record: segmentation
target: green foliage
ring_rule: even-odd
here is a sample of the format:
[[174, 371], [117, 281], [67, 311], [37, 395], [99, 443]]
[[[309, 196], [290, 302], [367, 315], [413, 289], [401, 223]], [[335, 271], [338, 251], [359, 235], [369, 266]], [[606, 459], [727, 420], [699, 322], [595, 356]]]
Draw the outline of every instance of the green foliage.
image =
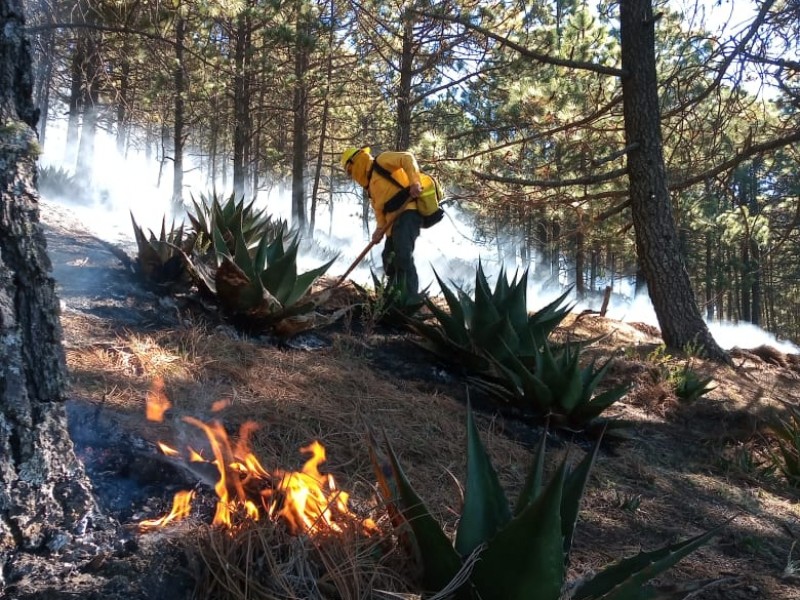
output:
[[187, 290], [191, 283], [190, 273], [186, 267], [185, 252], [189, 243], [184, 234], [183, 224], [176, 228], [174, 222], [168, 231], [165, 226], [165, 216], [162, 220], [161, 232], [157, 238], [151, 229], [148, 237], [137, 223], [131, 212], [131, 218], [138, 250], [134, 268], [141, 279], [160, 293], [169, 293]]
[[495, 382], [475, 382], [478, 386], [492, 393], [497, 397], [527, 413], [549, 418], [553, 426], [574, 429], [582, 429], [595, 425], [594, 421], [600, 414], [626, 394], [629, 389], [629, 385], [621, 385], [595, 395], [596, 388], [606, 375], [612, 363], [610, 358], [597, 368], [594, 361], [582, 368], [579, 362], [581, 345], [568, 343], [554, 351], [549, 341], [544, 340], [539, 348], [535, 348], [533, 357], [518, 358], [510, 354], [504, 363], [496, 362], [498, 369], [506, 376]]
[[[395, 495], [385, 498], [395, 525], [409, 528], [416, 552], [422, 562], [424, 590], [434, 592], [448, 588], [459, 600], [558, 600], [564, 592], [572, 540], [582, 498], [600, 443], [573, 469], [568, 469], [566, 457], [549, 481], [545, 482], [544, 472], [546, 432], [542, 436], [526, 482], [513, 507], [501, 487], [495, 470], [478, 434], [472, 413], [468, 408], [467, 421], [467, 479], [464, 501], [454, 544], [449, 539], [412, 486], [387, 437], [384, 442], [390, 466], [379, 465], [376, 448], [371, 449], [375, 471], [381, 491], [396, 490]], [[716, 535], [714, 530], [690, 539], [620, 561], [577, 585], [571, 597], [577, 600], [620, 600], [649, 598], [653, 591], [648, 582]]]
[[85, 192], [75, 176], [67, 170], [50, 166], [39, 167], [38, 176], [38, 188], [42, 194], [46, 196], [71, 198], [72, 199], [80, 198]]
[[712, 384], [714, 378], [702, 378], [687, 364], [682, 368], [674, 372], [671, 377], [675, 392], [678, 397], [687, 401], [694, 401], [713, 390], [716, 386]]
[[243, 197], [237, 201], [234, 193], [224, 199], [214, 190], [209, 195], [201, 194], [199, 203], [192, 195], [191, 199], [194, 207], [194, 214], [189, 213], [188, 217], [192, 226], [191, 238], [197, 252], [204, 253], [212, 250], [214, 231], [217, 229], [225, 243], [229, 254], [236, 253], [234, 231], [239, 232], [247, 248], [251, 248], [265, 237], [270, 241], [283, 234], [286, 228], [286, 221], [273, 220], [272, 216], [266, 213], [266, 209], [258, 210], [254, 209], [255, 197], [246, 205]]
[[313, 284], [336, 259], [336, 255], [320, 267], [298, 274], [297, 263], [299, 239], [296, 235], [287, 240], [285, 222], [275, 221], [263, 211], [254, 211], [253, 202], [246, 204], [232, 195], [223, 202], [215, 194], [210, 199], [202, 195], [202, 203], [194, 202], [196, 213], [189, 216], [194, 228], [187, 236], [182, 226], [167, 232], [162, 219], [162, 230], [159, 239], [151, 232], [149, 240], [134, 219], [134, 229], [139, 249], [137, 268], [143, 278], [169, 291], [188, 286], [193, 278], [201, 291], [215, 298], [224, 312], [241, 324], [253, 329], [272, 328], [276, 334], [290, 335], [315, 326], [323, 320], [308, 317], [327, 296], [325, 291], [312, 296], [309, 292]]
[[411, 322], [411, 327], [425, 339], [423, 345], [443, 359], [463, 366], [469, 371], [479, 376], [498, 377], [496, 362], [505, 360], [510, 356], [534, 356], [537, 348], [569, 313], [569, 307], [561, 306], [569, 291], [534, 314], [529, 314], [527, 308], [527, 270], [518, 280], [516, 276], [509, 282], [504, 270], [500, 271], [494, 290], [490, 289], [480, 263], [476, 272], [474, 299], [461, 289], [452, 290], [435, 274], [449, 311], [445, 311], [429, 300], [426, 304], [438, 322], [438, 326], [433, 326], [421, 321]]
[[371, 291], [354, 283], [354, 285], [365, 298], [366, 306], [366, 315], [370, 323], [374, 325], [378, 323], [392, 327], [405, 325], [409, 319], [417, 315], [425, 303], [419, 299], [419, 294], [409, 294], [407, 288], [403, 284], [393, 285], [387, 285], [375, 272], [371, 271], [373, 286]]
[[794, 405], [785, 403], [788, 413], [786, 417], [778, 417], [774, 418], [771, 429], [777, 437], [778, 453], [770, 452], [770, 460], [775, 469], [783, 475], [791, 487], [800, 487], [800, 408]]
[[314, 281], [326, 271], [334, 261], [335, 257], [316, 269], [301, 274], [297, 273], [297, 259], [299, 240], [294, 235], [285, 246], [282, 226], [272, 241], [265, 234], [253, 249], [248, 246], [246, 235], [253, 233], [251, 228], [245, 229], [231, 221], [229, 229], [224, 230], [214, 224], [211, 231], [212, 246], [215, 257], [216, 269], [210, 268], [201, 262], [191, 261], [194, 275], [208, 291], [212, 293], [226, 312], [237, 318], [246, 318], [251, 326], [270, 325], [287, 318], [312, 311], [321, 302], [321, 297], [310, 298], [308, 293]]
[[428, 306], [438, 322], [438, 326], [419, 321], [411, 322], [412, 328], [425, 338], [424, 346], [442, 358], [465, 368], [473, 377], [474, 384], [504, 405], [514, 407], [526, 415], [543, 419], [548, 417], [554, 426], [578, 429], [589, 426], [599, 415], [627, 392], [627, 386], [620, 386], [596, 396], [594, 391], [610, 369], [610, 360], [597, 369], [593, 363], [582, 369], [579, 363], [581, 344], [566, 344], [555, 351], [548, 338], [571, 309], [563, 303], [569, 291], [534, 314], [527, 312], [527, 272], [509, 282], [502, 269], [492, 292], [480, 264], [477, 269], [474, 300], [462, 290], [453, 291], [437, 277], [450, 311], [445, 311], [428, 300]]

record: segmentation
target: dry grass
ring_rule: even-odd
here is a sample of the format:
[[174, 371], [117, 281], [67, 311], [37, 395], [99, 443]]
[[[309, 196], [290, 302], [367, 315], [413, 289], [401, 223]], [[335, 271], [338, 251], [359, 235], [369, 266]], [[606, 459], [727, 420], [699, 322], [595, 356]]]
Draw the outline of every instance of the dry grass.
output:
[[[697, 599], [790, 599], [800, 597], [788, 569], [793, 541], [800, 535], [796, 494], [778, 481], [764, 476], [750, 461], [759, 445], [770, 444], [764, 425], [783, 400], [800, 403], [800, 391], [792, 359], [767, 361], [756, 354], [735, 355], [736, 368], [694, 361], [701, 375], [714, 377], [718, 387], [706, 397], [691, 403], [677, 399], [663, 376], [664, 369], [678, 369], [687, 358], [675, 357], [655, 365], [651, 357], [659, 342], [645, 329], [593, 317], [570, 320], [560, 334], [582, 337], [611, 334], [590, 353], [620, 357], [608, 383], [630, 382], [633, 390], [611, 413], [634, 423], [627, 440], [606, 443], [592, 477], [576, 533], [571, 574], [574, 578], [644, 548], [658, 547], [666, 541], [687, 537], [737, 516], [715, 541], [679, 564], [660, 581], [716, 581], [692, 592]], [[287, 350], [239, 339], [228, 331], [191, 327], [148, 334], [114, 333], [69, 314], [64, 320], [73, 393], [128, 415], [127, 426], [151, 440], [166, 432], [143, 421], [144, 398], [153, 380], [159, 375], [178, 414], [208, 416], [215, 400], [231, 401], [219, 416], [232, 432], [245, 420], [256, 420], [261, 426], [250, 442], [266, 468], [298, 469], [304, 460], [297, 450], [315, 438], [326, 446], [329, 460], [322, 468], [334, 474], [339, 487], [351, 493], [355, 511], [367, 518], [386, 519], [376, 495], [366, 444], [367, 430], [386, 433], [416, 487], [447, 531], [455, 530], [464, 482], [465, 412], [462, 384], [398, 378], [387, 368], [375, 368], [375, 351], [385, 344], [387, 337], [331, 334], [332, 346], [316, 351]], [[269, 524], [249, 527], [233, 535], [204, 527], [194, 534], [199, 598], [413, 598], [417, 571], [387, 532], [375, 540], [354, 534], [330, 540], [287, 537], [280, 527]], [[524, 479], [530, 458], [529, 448], [516, 439], [536, 440], [536, 431], [496, 416], [480, 414], [479, 428], [502, 482], [512, 498]], [[562, 452], [549, 452], [549, 463], [556, 464]]]
[[197, 596], [222, 600], [283, 600], [288, 599], [319, 600], [327, 598], [339, 598], [343, 600], [358, 600], [375, 597], [377, 592], [408, 593], [408, 583], [396, 575], [408, 569], [407, 560], [395, 551], [391, 537], [385, 534], [365, 536], [357, 523], [335, 535], [310, 537], [289, 535], [283, 527], [267, 522], [249, 524], [233, 532], [203, 527], [191, 551], [198, 568]]

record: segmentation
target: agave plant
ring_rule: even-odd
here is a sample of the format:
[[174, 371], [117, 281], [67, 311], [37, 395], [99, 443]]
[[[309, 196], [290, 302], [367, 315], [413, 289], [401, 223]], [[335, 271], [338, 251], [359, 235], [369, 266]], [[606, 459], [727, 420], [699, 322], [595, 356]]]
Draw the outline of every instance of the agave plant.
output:
[[695, 401], [716, 388], [711, 377], [705, 378], [700, 377], [696, 372], [687, 365], [674, 374], [672, 378], [676, 395], [683, 400], [690, 401]]
[[192, 227], [190, 238], [196, 251], [201, 254], [213, 249], [213, 241], [215, 228], [221, 233], [229, 254], [235, 254], [235, 238], [233, 231], [240, 231], [246, 245], [249, 248], [260, 242], [265, 236], [270, 242], [286, 229], [286, 222], [281, 220], [273, 220], [272, 216], [267, 214], [265, 209], [259, 211], [254, 208], [255, 198], [246, 205], [243, 197], [237, 200], [235, 194], [231, 194], [227, 199], [222, 200], [215, 191], [208, 196], [201, 194], [199, 203], [192, 195], [191, 199], [194, 207], [194, 215], [190, 212], [188, 216]]
[[50, 166], [44, 166], [39, 168], [38, 173], [38, 187], [42, 194], [46, 196], [60, 196], [75, 199], [85, 194], [86, 190], [81, 186], [75, 175], [61, 168], [57, 168]]
[[[372, 323], [380, 323], [391, 327], [398, 326], [405, 326], [410, 318], [414, 317], [424, 305], [423, 301], [418, 300], [419, 294], [410, 295], [405, 285], [388, 285], [372, 270], [371, 275], [373, 286], [371, 291], [354, 283], [356, 288], [366, 300], [367, 315]], [[427, 291], [427, 289], [422, 292], [423, 297]]]
[[409, 534], [421, 563], [425, 590], [433, 592], [444, 590], [459, 600], [560, 600], [567, 589], [572, 600], [642, 600], [652, 597], [651, 580], [705, 543], [717, 533], [716, 529], [654, 551], [644, 552], [609, 566], [590, 579], [570, 583], [566, 581], [571, 545], [581, 501], [600, 443], [574, 469], [568, 469], [566, 457], [548, 483], [543, 482], [546, 434], [542, 437], [526, 482], [513, 508], [500, 485], [497, 474], [481, 441], [470, 409], [467, 413], [467, 478], [463, 507], [453, 544], [410, 484], [388, 439], [384, 442], [390, 465], [383, 467], [373, 442], [370, 449], [376, 475], [394, 523], [404, 528], [400, 535]]
[[773, 467], [783, 475], [790, 486], [795, 488], [800, 487], [800, 409], [795, 405], [784, 402], [788, 412], [787, 418], [779, 417], [774, 418], [770, 427], [777, 439], [779, 454], [769, 451], [770, 461]]
[[579, 361], [581, 345], [568, 342], [554, 352], [549, 341], [545, 340], [540, 347], [534, 347], [533, 357], [519, 357], [509, 353], [503, 362], [495, 360], [496, 367], [501, 376], [494, 382], [473, 378], [475, 385], [503, 401], [520, 409], [524, 414], [549, 418], [551, 423], [557, 427], [575, 429], [587, 429], [601, 425], [597, 419], [601, 413], [625, 395], [629, 389], [629, 385], [621, 385], [595, 395], [596, 388], [606, 375], [612, 363], [610, 358], [597, 368], [595, 361], [582, 368]]
[[445, 311], [429, 300], [425, 302], [438, 322], [438, 327], [419, 320], [410, 320], [409, 325], [424, 338], [423, 346], [446, 360], [461, 365], [477, 376], [497, 377], [496, 361], [502, 362], [510, 356], [533, 356], [537, 348], [569, 313], [571, 307], [563, 305], [569, 290], [536, 313], [529, 314], [527, 307], [527, 271], [508, 282], [504, 269], [499, 275], [493, 292], [490, 288], [480, 263], [476, 272], [474, 300], [461, 289], [452, 290], [435, 274], [449, 311]]
[[134, 268], [136, 273], [144, 282], [153, 287], [158, 291], [166, 293], [188, 289], [191, 283], [191, 275], [186, 267], [185, 256], [188, 243], [184, 234], [183, 224], [176, 228], [173, 221], [172, 227], [167, 231], [165, 224], [165, 216], [162, 220], [161, 230], [158, 238], [150, 229], [148, 238], [143, 229], [139, 226], [131, 212], [131, 218], [137, 244], [138, 251]]
[[[308, 293], [315, 280], [327, 270], [334, 261], [335, 257], [316, 269], [297, 275], [297, 257], [299, 241], [296, 236], [288, 241], [288, 245], [284, 248], [284, 235], [282, 227], [273, 241], [264, 236], [253, 250], [249, 248], [242, 227], [233, 226], [229, 231], [232, 240], [227, 240], [221, 227], [213, 226], [212, 231], [212, 242], [215, 258], [216, 268], [211, 268], [199, 261], [192, 261], [192, 269], [200, 284], [216, 297], [223, 309], [234, 317], [253, 327], [271, 326], [281, 321], [313, 310], [324, 298], [324, 294], [312, 298]], [[297, 332], [290, 328], [285, 331]]]

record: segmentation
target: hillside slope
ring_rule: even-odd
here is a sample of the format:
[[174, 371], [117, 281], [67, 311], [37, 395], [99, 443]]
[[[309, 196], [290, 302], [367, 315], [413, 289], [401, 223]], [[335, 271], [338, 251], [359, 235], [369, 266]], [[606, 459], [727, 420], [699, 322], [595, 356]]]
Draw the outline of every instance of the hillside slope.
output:
[[[328, 460], [325, 466], [358, 509], [375, 513], [374, 478], [365, 442], [367, 431], [384, 432], [395, 447], [410, 478], [439, 520], [454, 531], [464, 482], [466, 382], [418, 348], [410, 334], [385, 330], [356, 319], [290, 343], [244, 338], [229, 327], [180, 311], [174, 302], [160, 300], [138, 288], [106, 246], [79, 230], [81, 225], [54, 209], [42, 211], [63, 309], [62, 320], [71, 384], [73, 428], [82, 441], [81, 425], [97, 429], [99, 414], [120, 438], [152, 441], [176, 436], [176, 429], [144, 420], [144, 401], [158, 377], [177, 414], [207, 417], [215, 401], [229, 400], [219, 417], [232, 432], [247, 419], [260, 424], [252, 445], [264, 464], [298, 468], [302, 462], [298, 449], [316, 439], [325, 444]], [[800, 358], [764, 348], [733, 351], [733, 367], [665, 354], [654, 328], [586, 315], [568, 318], [557, 335], [585, 338], [607, 333], [586, 354], [617, 357], [608, 382], [631, 382], [632, 391], [608, 412], [631, 423], [622, 438], [607, 436], [592, 476], [578, 523], [571, 570], [576, 577], [613, 561], [730, 522], [712, 542], [684, 560], [659, 580], [664, 598], [786, 600], [800, 598], [800, 586], [792, 551], [800, 533], [797, 493], [768, 468], [773, 436], [768, 426], [785, 402], [800, 404]], [[533, 446], [542, 432], [537, 426], [481, 409], [477, 423], [502, 481], [513, 497], [523, 483]], [[128, 507], [118, 493], [104, 504], [129, 526], [168, 507], [176, 485], [164, 485], [161, 495], [148, 487], [149, 499], [132, 491]], [[702, 376], [713, 377], [716, 389], [696, 401], [676, 398], [669, 377], [688, 363]], [[549, 465], [568, 448], [576, 459], [589, 445], [590, 439], [551, 434]], [[410, 593], [400, 581], [394, 591]], [[477, 405], [486, 406], [473, 391]]]

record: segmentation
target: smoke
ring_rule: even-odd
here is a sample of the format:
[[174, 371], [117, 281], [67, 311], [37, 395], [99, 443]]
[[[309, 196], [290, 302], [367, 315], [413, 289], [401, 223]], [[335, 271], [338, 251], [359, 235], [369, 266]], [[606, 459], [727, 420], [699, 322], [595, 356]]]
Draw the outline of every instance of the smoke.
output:
[[[92, 182], [88, 189], [80, 192], [62, 190], [53, 194], [44, 194], [46, 199], [67, 207], [92, 235], [130, 249], [135, 247], [130, 215], [144, 228], [159, 232], [163, 218], [168, 228], [185, 220], [187, 207], [172, 206], [172, 164], [169, 160], [162, 164], [154, 151], [149, 155], [142, 150], [130, 149], [123, 156], [118, 152], [115, 137], [99, 129], [96, 135]], [[488, 277], [495, 278], [502, 265], [496, 250], [473, 240], [472, 226], [456, 205], [446, 208], [447, 217], [433, 228], [421, 232], [414, 252], [421, 286], [433, 294], [439, 293], [435, 272], [446, 282], [470, 290], [474, 285], [476, 266], [481, 262]], [[327, 256], [322, 259], [319, 253], [300, 255], [297, 266], [302, 270], [313, 269], [337, 252], [339, 257], [328, 270], [328, 275], [335, 276], [344, 272], [369, 243], [375, 223], [369, 207], [368, 229], [364, 227], [360, 189], [354, 185], [332, 195], [333, 208], [321, 201], [316, 213], [314, 239], [316, 245], [327, 250]], [[39, 165], [74, 173], [75, 151], [66, 144], [66, 121], [48, 122], [46, 143]], [[277, 182], [269, 189], [257, 192], [256, 206], [267, 210], [268, 214], [292, 224], [291, 191], [287, 185]], [[200, 166], [188, 155], [184, 160], [184, 199], [210, 193], [214, 187]], [[372, 285], [371, 272], [382, 275], [381, 243], [372, 248], [349, 277], [361, 285]], [[557, 289], [542, 293], [542, 287], [531, 283], [532, 310], [556, 297]], [[226, 198], [231, 192], [220, 183], [215, 189]], [[513, 274], [516, 265], [505, 265]]]
[[[712, 335], [721, 348], [728, 350], [735, 347], [746, 349], [753, 348], [763, 345], [771, 346], [785, 353], [795, 354], [800, 353], [800, 347], [787, 340], [780, 340], [773, 334], [753, 324], [713, 320], [706, 323]], [[659, 327], [658, 319], [646, 290], [637, 295], [629, 302], [618, 296], [613, 298], [606, 316], [625, 322], [640, 322]]]
[[[93, 235], [135, 251], [130, 213], [143, 228], [159, 232], [163, 218], [168, 228], [185, 220], [185, 207], [172, 207], [172, 162], [160, 162], [154, 154], [131, 148], [124, 156], [117, 151], [115, 138], [98, 129], [95, 143], [94, 178], [88, 191], [46, 198], [69, 208]], [[474, 239], [474, 228], [469, 218], [456, 206], [447, 206], [445, 219], [432, 228], [421, 232], [414, 253], [421, 287], [433, 295], [440, 293], [435, 274], [451, 287], [456, 286], [468, 292], [474, 288], [476, 269], [479, 263], [493, 286], [502, 268], [508, 277], [519, 276], [527, 266], [500, 254], [505, 240], [492, 240], [491, 244]], [[369, 229], [365, 228], [359, 189], [354, 187], [333, 194], [333, 211], [327, 203], [321, 203], [316, 213], [314, 239], [316, 245], [327, 250], [328, 257], [323, 260], [318, 252], [298, 257], [298, 268], [303, 271], [317, 267], [335, 252], [339, 256], [326, 273], [335, 277], [343, 273], [369, 243], [375, 217], [368, 215]], [[752, 347], [767, 343], [785, 352], [798, 353], [798, 347], [752, 325], [713, 322], [708, 325], [721, 347]], [[634, 296], [632, 282], [614, 279], [614, 292], [607, 314], [611, 318], [628, 322], [637, 321], [659, 326], [647, 293]], [[74, 172], [74, 165], [65, 163], [64, 156], [75, 156], [66, 145], [66, 122], [59, 121], [48, 124], [47, 139], [39, 164]], [[563, 270], [542, 281], [528, 280], [528, 304], [530, 310], [537, 310], [560, 296], [568, 283]], [[291, 225], [291, 193], [287, 186], [276, 183], [271, 189], [258, 192], [256, 204], [274, 217], [284, 219]], [[185, 198], [207, 194], [213, 190], [204, 171], [187, 156], [184, 160]], [[374, 246], [349, 277], [359, 284], [371, 286], [371, 272], [381, 276], [381, 244]], [[576, 310], [599, 310], [602, 297], [597, 294], [578, 303], [572, 298]], [[216, 189], [225, 196], [231, 193], [220, 184]]]

